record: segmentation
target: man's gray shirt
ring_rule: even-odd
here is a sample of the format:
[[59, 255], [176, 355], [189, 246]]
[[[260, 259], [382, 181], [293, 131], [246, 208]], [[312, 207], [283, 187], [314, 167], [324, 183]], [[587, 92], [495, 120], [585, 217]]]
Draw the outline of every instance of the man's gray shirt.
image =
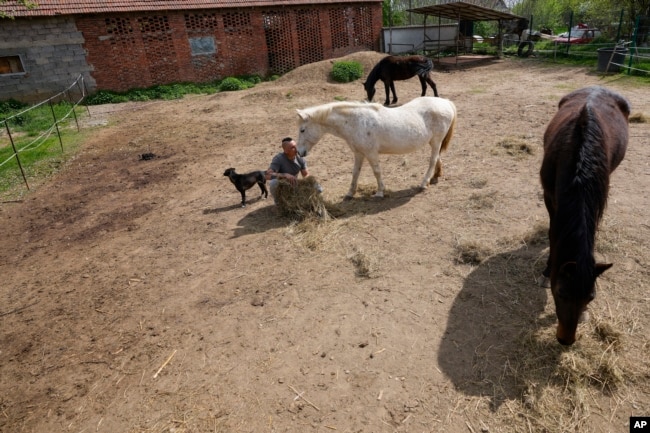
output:
[[287, 173], [296, 176], [303, 170], [307, 168], [306, 161], [297, 154], [295, 160], [291, 160], [283, 153], [278, 153], [272, 160], [270, 167], [275, 173]]

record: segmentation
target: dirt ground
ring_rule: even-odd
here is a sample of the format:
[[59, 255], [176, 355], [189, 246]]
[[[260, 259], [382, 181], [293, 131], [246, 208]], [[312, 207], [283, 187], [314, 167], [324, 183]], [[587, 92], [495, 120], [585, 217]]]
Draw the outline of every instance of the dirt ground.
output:
[[[266, 168], [285, 135], [297, 136], [296, 109], [343, 99], [364, 99], [362, 83], [339, 84], [328, 81], [331, 61], [304, 66], [275, 81], [251, 89], [172, 101], [93, 106], [83, 128], [90, 133], [80, 153], [52, 178], [15, 202], [0, 203], [0, 432], [516, 432], [628, 432], [629, 416], [650, 416], [648, 256], [650, 169], [650, 124], [632, 123], [627, 156], [612, 177], [609, 203], [598, 238], [598, 254], [616, 265], [601, 277], [590, 320], [579, 326], [579, 342], [567, 349], [556, 344], [554, 305], [549, 291], [534, 284], [545, 260], [547, 219], [538, 178], [543, 131], [563, 94], [588, 84], [603, 84], [619, 91], [630, 99], [634, 113], [650, 114], [650, 89], [616, 77], [601, 77], [591, 69], [560, 67], [532, 59], [504, 59], [466, 70], [433, 73], [440, 95], [456, 103], [459, 115], [455, 136], [443, 158], [444, 177], [422, 194], [415, 190], [426, 169], [428, 152], [381, 157], [388, 197], [371, 199], [376, 183], [368, 165], [364, 166], [356, 199], [342, 202], [351, 180], [352, 153], [341, 139], [327, 135], [308, 156], [308, 167], [324, 188], [324, 199], [342, 209], [337, 218], [321, 224], [297, 223], [278, 215], [271, 200], [260, 200], [256, 189], [249, 190], [250, 205], [241, 209], [239, 195], [222, 172], [230, 166], [241, 172]], [[400, 104], [419, 95], [419, 82], [415, 79], [396, 83]], [[367, 52], [346, 57], [364, 63], [366, 74], [383, 54]], [[155, 153], [153, 160], [139, 160], [142, 153]]]

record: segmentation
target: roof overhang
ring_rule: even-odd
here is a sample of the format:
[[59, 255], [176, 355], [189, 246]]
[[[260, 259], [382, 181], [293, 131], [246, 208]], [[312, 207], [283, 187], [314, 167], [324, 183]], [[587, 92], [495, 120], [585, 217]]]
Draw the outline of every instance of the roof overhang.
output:
[[406, 10], [409, 12], [427, 15], [437, 16], [454, 20], [483, 21], [515, 20], [524, 18], [519, 16], [506, 12], [496, 10], [460, 1], [422, 7]]
[[383, 0], [249, 0], [118, 0], [35, 0], [36, 7], [30, 8], [18, 3], [14, 0], [8, 0], [0, 3], [0, 12], [13, 17], [34, 17], [63, 15], [132, 12], [153, 12], [177, 10], [190, 10], [257, 7], [266, 8], [270, 7], [275, 8], [287, 6], [301, 6], [319, 4], [326, 5], [356, 3], [379, 3]]

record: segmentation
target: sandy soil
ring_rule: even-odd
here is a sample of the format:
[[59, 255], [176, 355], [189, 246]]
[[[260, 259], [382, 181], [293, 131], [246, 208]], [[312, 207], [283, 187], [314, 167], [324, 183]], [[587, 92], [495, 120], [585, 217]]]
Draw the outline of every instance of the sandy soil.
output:
[[[376, 183], [369, 167], [364, 166], [356, 199], [342, 203], [351, 178], [352, 155], [343, 140], [327, 135], [307, 158], [310, 169], [324, 187], [324, 198], [344, 209], [337, 219], [318, 225], [300, 224], [278, 216], [271, 200], [259, 200], [257, 190], [249, 190], [250, 204], [241, 209], [239, 195], [222, 172], [231, 165], [241, 172], [266, 168], [285, 135], [297, 136], [295, 110], [340, 99], [364, 99], [362, 83], [339, 84], [328, 81], [329, 61], [308, 65], [253, 89], [172, 101], [92, 107], [85, 128], [92, 130], [80, 153], [62, 171], [18, 202], [0, 204], [0, 432], [485, 432], [626, 432], [630, 415], [650, 416], [648, 278], [650, 125], [633, 123], [627, 156], [612, 178], [610, 200], [598, 239], [598, 253], [615, 265], [600, 281], [590, 320], [580, 326], [577, 345], [563, 349], [554, 340], [554, 307], [550, 292], [534, 284], [548, 252], [543, 234], [547, 223], [538, 176], [543, 132], [562, 95], [588, 84], [604, 84], [628, 96], [636, 113], [650, 114], [650, 89], [614, 77], [604, 78], [587, 69], [559, 67], [530, 60], [507, 59], [467, 70], [434, 73], [440, 96], [454, 100], [460, 114], [456, 135], [443, 159], [445, 177], [422, 194], [415, 191], [426, 169], [427, 152], [381, 158], [388, 194], [383, 200], [371, 199]], [[417, 79], [396, 83], [401, 103], [420, 95]], [[383, 55], [360, 52], [347, 58], [362, 62], [367, 72]], [[157, 158], [143, 162], [138, 156], [151, 151]], [[605, 327], [616, 341], [602, 337]]]

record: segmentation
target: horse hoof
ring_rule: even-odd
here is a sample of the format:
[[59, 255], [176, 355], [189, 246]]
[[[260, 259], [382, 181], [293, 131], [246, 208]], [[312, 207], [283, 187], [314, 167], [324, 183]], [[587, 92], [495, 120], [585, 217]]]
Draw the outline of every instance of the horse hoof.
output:
[[353, 199], [353, 196], [351, 195], [345, 195], [343, 199], [345, 200], [343, 201], [349, 201]]
[[432, 185], [437, 184], [439, 180], [439, 178], [437, 177], [435, 177], [431, 179], [429, 183]]
[[550, 288], [551, 287], [551, 283], [550, 278], [547, 277], [543, 275], [541, 275], [537, 280], [537, 284], [542, 287], [546, 288]]
[[384, 198], [384, 194], [378, 192], [373, 195], [374, 198]]

